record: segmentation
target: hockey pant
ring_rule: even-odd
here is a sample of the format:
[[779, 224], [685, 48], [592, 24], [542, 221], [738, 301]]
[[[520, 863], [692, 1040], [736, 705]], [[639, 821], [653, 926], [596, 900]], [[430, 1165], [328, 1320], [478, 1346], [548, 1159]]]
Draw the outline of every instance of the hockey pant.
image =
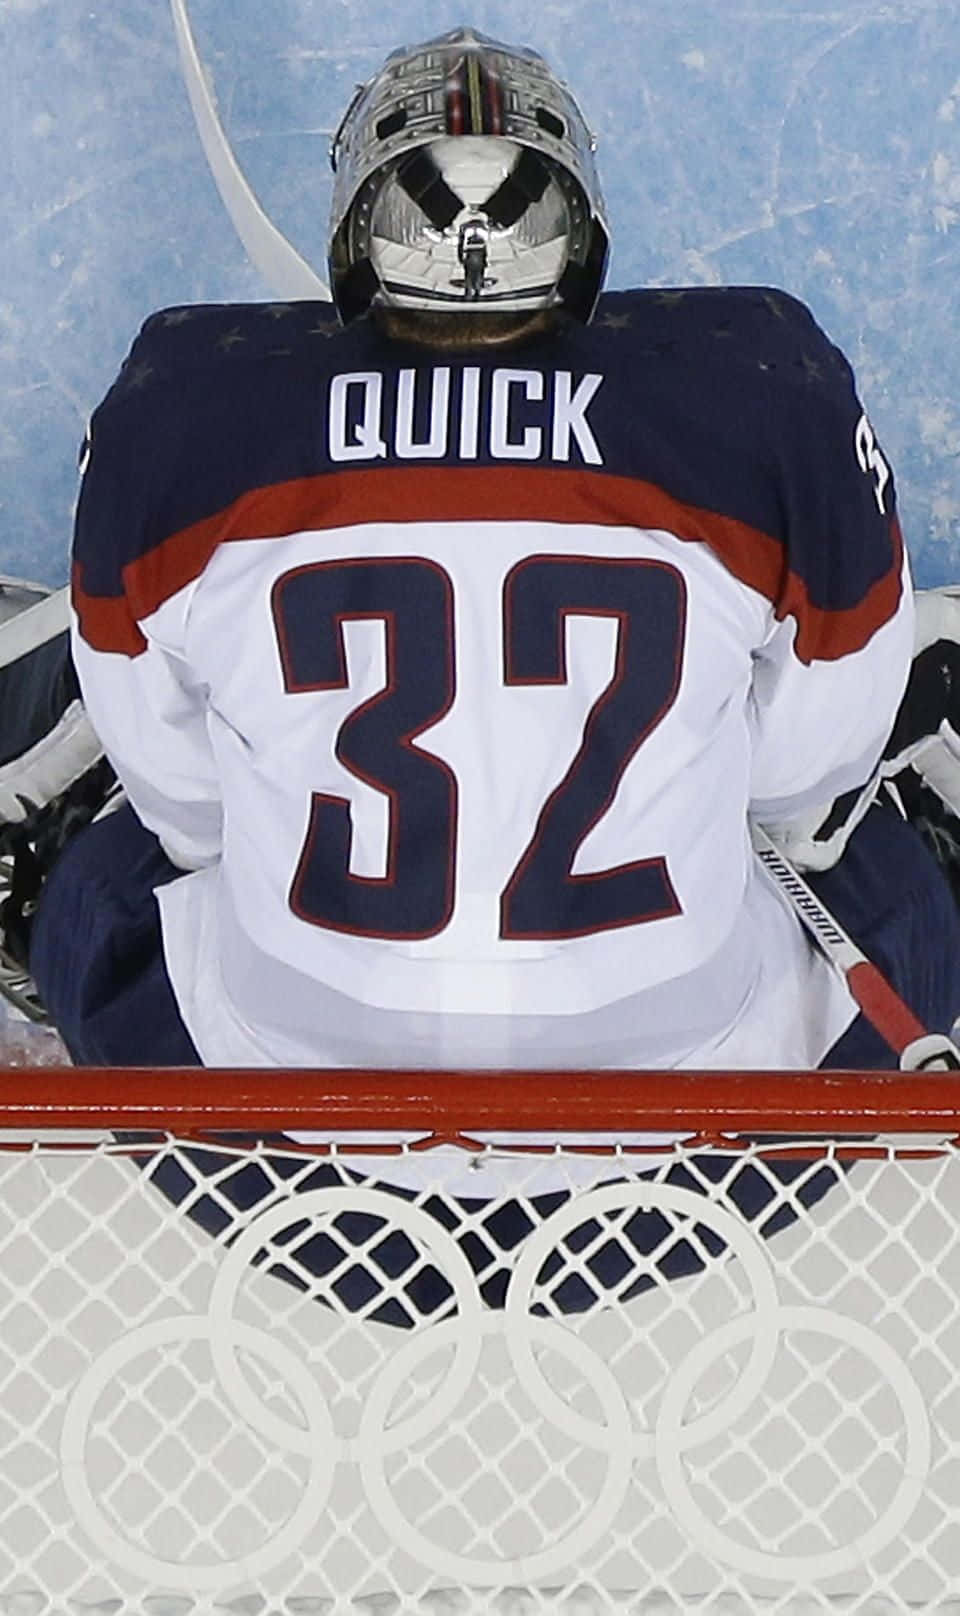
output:
[[[33, 925], [30, 964], [39, 992], [76, 1065], [198, 1065], [201, 1061], [181, 1018], [165, 967], [155, 889], [182, 875], [126, 805], [75, 835], [47, 878]], [[877, 802], [854, 833], [838, 866], [808, 879], [827, 906], [930, 1031], [948, 1032], [960, 1008], [960, 914], [941, 870], [917, 834], [887, 802]], [[897, 1058], [863, 1016], [858, 1016], [820, 1065], [836, 1069], [896, 1069]]]

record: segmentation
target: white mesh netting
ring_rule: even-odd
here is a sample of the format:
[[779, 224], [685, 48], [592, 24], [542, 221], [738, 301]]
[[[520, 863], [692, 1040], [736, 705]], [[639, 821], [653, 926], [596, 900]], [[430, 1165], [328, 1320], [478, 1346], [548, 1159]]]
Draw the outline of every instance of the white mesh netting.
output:
[[943, 1613], [960, 1616], [960, 1158], [952, 1145], [888, 1144], [857, 1160], [835, 1145], [676, 1145], [669, 1155], [552, 1155], [546, 1191], [542, 1157], [497, 1149], [514, 1163], [509, 1194], [464, 1196], [463, 1151], [418, 1152], [422, 1189], [387, 1183], [382, 1159], [362, 1184], [338, 1158], [268, 1142], [64, 1142], [0, 1151], [0, 1616], [159, 1616], [494, 1611], [640, 1612]]

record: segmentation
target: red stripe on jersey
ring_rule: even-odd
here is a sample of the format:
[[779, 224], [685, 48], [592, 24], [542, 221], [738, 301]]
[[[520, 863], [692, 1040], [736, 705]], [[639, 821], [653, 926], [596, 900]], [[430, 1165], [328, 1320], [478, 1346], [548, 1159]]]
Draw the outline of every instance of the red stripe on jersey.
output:
[[[825, 609], [811, 602], [804, 579], [790, 569], [783, 544], [773, 536], [729, 516], [678, 501], [655, 484], [593, 471], [497, 467], [394, 467], [330, 473], [251, 490], [213, 516], [179, 531], [123, 568], [124, 596], [102, 597], [85, 592], [82, 566], [74, 567], [73, 597], [83, 637], [94, 649], [136, 656], [147, 647], [138, 623], [201, 574], [219, 544], [371, 524], [519, 521], [665, 530], [683, 542], [703, 542], [736, 578], [770, 600], [779, 619], [792, 615], [797, 622], [796, 653], [801, 662], [833, 660], [861, 649], [896, 612], [900, 600], [903, 541], [896, 517], [890, 522], [890, 565], [854, 607]], [[841, 548], [844, 535], [823, 535], [823, 543]]]

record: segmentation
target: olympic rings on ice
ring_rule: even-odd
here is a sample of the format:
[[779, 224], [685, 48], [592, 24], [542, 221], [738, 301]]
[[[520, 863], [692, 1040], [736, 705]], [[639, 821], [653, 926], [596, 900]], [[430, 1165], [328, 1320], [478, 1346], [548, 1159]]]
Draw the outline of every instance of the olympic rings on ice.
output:
[[481, 1349], [482, 1302], [473, 1274], [460, 1247], [436, 1220], [418, 1208], [380, 1191], [358, 1187], [308, 1191], [275, 1205], [252, 1221], [233, 1245], [217, 1274], [210, 1301], [211, 1344], [216, 1368], [233, 1405], [251, 1427], [289, 1452], [310, 1453], [311, 1434], [275, 1416], [255, 1400], [238, 1366], [232, 1328], [233, 1307], [241, 1277], [272, 1235], [314, 1215], [326, 1221], [342, 1212], [367, 1212], [388, 1220], [392, 1227], [399, 1227], [428, 1250], [451, 1282], [462, 1327], [457, 1334], [455, 1362], [443, 1390], [420, 1412], [383, 1435], [387, 1452], [406, 1446], [445, 1421], [461, 1399], [474, 1374]]
[[204, 1315], [180, 1315], [139, 1327], [122, 1337], [95, 1360], [75, 1388], [66, 1411], [60, 1441], [62, 1477], [67, 1497], [79, 1522], [110, 1559], [149, 1582], [158, 1582], [189, 1591], [215, 1591], [240, 1578], [246, 1579], [266, 1571], [296, 1550], [325, 1508], [333, 1479], [335, 1448], [329, 1412], [309, 1368], [266, 1332], [232, 1321], [233, 1337], [244, 1349], [265, 1360], [292, 1387], [308, 1420], [311, 1441], [309, 1478], [298, 1506], [269, 1542], [244, 1554], [242, 1562], [223, 1560], [205, 1564], [180, 1564], [153, 1556], [120, 1535], [102, 1509], [89, 1484], [86, 1467], [86, 1443], [96, 1402], [116, 1374], [137, 1356], [161, 1345], [210, 1339], [210, 1320]]
[[[429, 1540], [402, 1513], [388, 1485], [382, 1462], [388, 1447], [382, 1440], [391, 1400], [402, 1387], [416, 1363], [448, 1343], [455, 1345], [460, 1332], [460, 1320], [450, 1319], [406, 1343], [387, 1362], [366, 1405], [357, 1446], [367, 1498], [390, 1536], [432, 1569], [474, 1586], [496, 1586], [504, 1581], [505, 1561], [449, 1553], [441, 1544]], [[566, 1357], [588, 1379], [601, 1404], [609, 1440], [604, 1446], [609, 1458], [602, 1486], [591, 1506], [562, 1538], [536, 1554], [509, 1557], [510, 1577], [531, 1581], [569, 1565], [607, 1530], [624, 1500], [630, 1481], [632, 1459], [629, 1441], [615, 1441], [615, 1434], [628, 1431], [630, 1416], [622, 1391], [607, 1366], [572, 1332], [555, 1332], [548, 1320], [532, 1319], [530, 1331]], [[482, 1323], [483, 1334], [490, 1336], [502, 1334], [501, 1317], [488, 1313]]]
[[[574, 1199], [551, 1216], [528, 1240], [512, 1277], [506, 1305], [507, 1340], [518, 1377], [534, 1404], [551, 1420], [584, 1445], [603, 1448], [622, 1439], [622, 1433], [599, 1427], [577, 1414], [545, 1381], [532, 1351], [531, 1296], [539, 1269], [564, 1235], [596, 1214], [631, 1209], [668, 1211], [707, 1227], [721, 1237], [730, 1254], [738, 1258], [750, 1283], [754, 1301], [752, 1350], [744, 1371], [732, 1392], [710, 1411], [676, 1433], [684, 1449], [706, 1441], [734, 1423], [748, 1406], [770, 1371], [778, 1345], [777, 1309], [778, 1301], [773, 1271], [760, 1243], [740, 1219], [696, 1192], [669, 1185], [611, 1183], [590, 1192], [588, 1213], [583, 1199]], [[633, 1430], [632, 1443], [635, 1457], [647, 1457], [654, 1452], [655, 1434]], [[556, 1331], [568, 1335], [562, 1324], [555, 1324]]]
[[713, 1332], [690, 1352], [669, 1382], [659, 1412], [656, 1433], [656, 1455], [661, 1481], [673, 1513], [704, 1552], [740, 1570], [778, 1581], [820, 1580], [860, 1566], [894, 1538], [918, 1504], [931, 1460], [931, 1440], [928, 1416], [919, 1389], [900, 1357], [874, 1331], [851, 1319], [813, 1307], [780, 1307], [777, 1317], [780, 1329], [820, 1333], [843, 1341], [873, 1363], [890, 1384], [902, 1410], [905, 1438], [903, 1477], [887, 1507], [867, 1530], [836, 1550], [801, 1556], [767, 1553], [740, 1543], [709, 1521], [693, 1499], [683, 1468], [682, 1415], [686, 1402], [708, 1364], [747, 1336], [752, 1326], [749, 1316], [738, 1318]]
[[[672, 1514], [701, 1553], [736, 1569], [780, 1583], [825, 1578], [861, 1565], [897, 1535], [920, 1498], [932, 1457], [929, 1422], [920, 1391], [901, 1357], [868, 1326], [816, 1307], [781, 1305], [768, 1252], [742, 1220], [706, 1196], [676, 1186], [625, 1181], [604, 1185], [561, 1206], [528, 1237], [512, 1276], [503, 1312], [483, 1311], [477, 1282], [456, 1240], [422, 1209], [383, 1191], [362, 1187], [315, 1190], [286, 1199], [251, 1220], [219, 1264], [206, 1315], [180, 1315], [136, 1328], [112, 1345], [83, 1375], [70, 1397], [60, 1438], [64, 1487], [79, 1522], [110, 1559], [149, 1581], [196, 1592], [221, 1589], [264, 1572], [298, 1550], [326, 1510], [336, 1464], [356, 1463], [368, 1502], [389, 1538], [433, 1572], [478, 1587], [519, 1579], [531, 1582], [579, 1563], [610, 1527], [626, 1501], [637, 1462], [653, 1461]], [[684, 1456], [732, 1428], [763, 1391], [786, 1331], [821, 1333], [860, 1353], [891, 1386], [903, 1419], [903, 1476], [885, 1510], [850, 1543], [817, 1555], [782, 1555], [743, 1544], [707, 1518], [689, 1485]], [[151, 1349], [197, 1341], [207, 1343], [224, 1394], [240, 1418], [266, 1442], [308, 1461], [302, 1495], [282, 1527], [241, 1559], [183, 1565], [159, 1559], [125, 1537], [97, 1500], [87, 1478], [87, 1444], [98, 1401], [119, 1371]], [[354, 1437], [338, 1436], [326, 1397], [309, 1366], [272, 1335], [234, 1316], [241, 1279], [281, 1230], [350, 1212], [369, 1212], [407, 1235], [446, 1274], [456, 1300], [456, 1315], [399, 1338], [376, 1375]], [[386, 1459], [450, 1424], [474, 1381], [485, 1339], [502, 1336], [518, 1383], [539, 1414], [575, 1442], [604, 1456], [602, 1480], [576, 1520], [544, 1546], [508, 1559], [457, 1552], [430, 1538], [405, 1514], [387, 1476]], [[636, 1425], [635, 1405], [595, 1350], [567, 1324], [534, 1312], [539, 1274], [573, 1229], [606, 1214], [630, 1215], [633, 1210], [666, 1212], [680, 1224], [677, 1238], [695, 1239], [694, 1226], [707, 1229], [723, 1243], [718, 1263], [735, 1263], [749, 1290], [749, 1310], [718, 1325], [670, 1369], [652, 1430]], [[683, 1417], [708, 1367], [747, 1342], [750, 1347], [734, 1385], [707, 1410], [688, 1420]], [[299, 1405], [303, 1423], [282, 1417], [258, 1399], [239, 1354], [263, 1360], [280, 1377]], [[590, 1388], [595, 1411], [591, 1417], [562, 1397], [546, 1380], [543, 1359], [563, 1359]], [[412, 1413], [403, 1411], [416, 1368], [439, 1356], [443, 1373]], [[275, 1248], [289, 1264], [296, 1260], [296, 1242]]]

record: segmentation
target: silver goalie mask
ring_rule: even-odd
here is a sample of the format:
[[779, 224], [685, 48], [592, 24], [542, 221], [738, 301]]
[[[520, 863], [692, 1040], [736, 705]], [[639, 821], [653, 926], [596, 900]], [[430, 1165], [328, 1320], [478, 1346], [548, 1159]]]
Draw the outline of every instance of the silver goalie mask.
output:
[[589, 320], [602, 284], [608, 252], [608, 238], [591, 137], [575, 100], [535, 51], [505, 45], [469, 29], [459, 29], [423, 44], [393, 52], [375, 78], [357, 90], [330, 150], [335, 174], [332, 209], [330, 263], [333, 298], [345, 323], [375, 303], [417, 310], [528, 310], [562, 304], [583, 321]]

